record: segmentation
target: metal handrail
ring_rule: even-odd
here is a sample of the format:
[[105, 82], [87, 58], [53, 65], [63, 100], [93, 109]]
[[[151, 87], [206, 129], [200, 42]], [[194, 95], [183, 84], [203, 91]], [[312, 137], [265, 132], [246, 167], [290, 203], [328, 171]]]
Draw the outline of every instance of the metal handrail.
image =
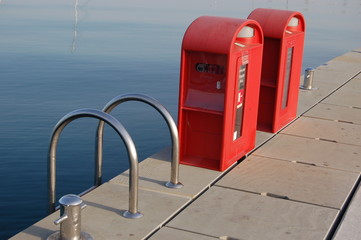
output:
[[137, 152], [133, 141], [123, 125], [114, 117], [102, 111], [93, 109], [80, 109], [71, 112], [66, 115], [57, 123], [52, 132], [49, 149], [48, 168], [48, 180], [49, 202], [49, 212], [51, 213], [55, 211], [56, 185], [56, 150], [59, 137], [65, 126], [74, 120], [79, 118], [88, 117], [96, 118], [107, 123], [116, 131], [123, 141], [126, 146], [130, 167], [129, 190], [129, 209], [122, 215], [128, 218], [138, 218], [142, 216], [142, 214], [138, 212], [138, 159]]
[[[125, 94], [116, 97], [107, 103], [103, 109], [104, 112], [109, 113], [117, 106], [122, 103], [128, 101], [139, 101], [147, 104], [151, 106], [157, 110], [162, 116], [165, 120], [167, 124], [170, 131], [172, 141], [171, 166], [171, 174], [170, 181], [165, 184], [168, 188], [181, 188], [183, 185], [179, 181], [179, 147], [178, 132], [177, 127], [173, 119], [170, 114], [167, 110], [160, 102], [153, 98], [149, 96], [141, 94]], [[103, 146], [103, 142], [104, 122], [100, 121], [97, 132], [96, 161], [95, 166], [96, 172], [95, 185], [98, 186], [102, 183], [102, 164]]]

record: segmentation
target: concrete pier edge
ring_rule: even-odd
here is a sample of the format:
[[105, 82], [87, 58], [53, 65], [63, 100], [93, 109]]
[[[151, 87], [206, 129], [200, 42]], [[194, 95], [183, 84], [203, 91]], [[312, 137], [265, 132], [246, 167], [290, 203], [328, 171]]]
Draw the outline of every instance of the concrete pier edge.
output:
[[[128, 170], [81, 197], [88, 206], [82, 213], [82, 230], [88, 233], [95, 239], [232, 239], [315, 239], [357, 239], [361, 232], [357, 222], [361, 222], [360, 205], [361, 191], [359, 191], [361, 162], [361, 47], [339, 56], [316, 68], [314, 75], [315, 90], [300, 90], [297, 118], [276, 134], [257, 132], [256, 148], [244, 158], [237, 162], [226, 171], [221, 172], [183, 165], [180, 166], [180, 180], [185, 186], [180, 189], [170, 189], [163, 186], [169, 180], [170, 166], [170, 152], [169, 147], [139, 163], [139, 211], [145, 216], [140, 219], [125, 219], [120, 215], [127, 209], [128, 197]], [[10, 239], [45, 239], [60, 228], [52, 223], [60, 216], [58, 210]]]

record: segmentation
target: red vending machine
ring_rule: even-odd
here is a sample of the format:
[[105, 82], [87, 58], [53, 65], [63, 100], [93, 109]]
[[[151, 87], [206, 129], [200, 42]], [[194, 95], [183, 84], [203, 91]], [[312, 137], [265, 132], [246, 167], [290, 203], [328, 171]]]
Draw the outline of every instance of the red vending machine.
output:
[[203, 16], [197, 19], [190, 25], [185, 34], [183, 39], [181, 57], [180, 88], [178, 122], [180, 146], [180, 163], [222, 171], [226, 169], [254, 148], [256, 128], [263, 45], [263, 33], [257, 21], [218, 17]]
[[298, 101], [298, 98], [303, 51], [305, 31], [305, 21], [302, 14], [298, 12], [272, 9], [255, 9], [247, 18], [257, 21], [261, 26], [265, 37], [264, 44], [261, 83], [258, 118], [257, 129], [262, 131], [271, 132], [276, 132], [286, 125], [296, 117]]

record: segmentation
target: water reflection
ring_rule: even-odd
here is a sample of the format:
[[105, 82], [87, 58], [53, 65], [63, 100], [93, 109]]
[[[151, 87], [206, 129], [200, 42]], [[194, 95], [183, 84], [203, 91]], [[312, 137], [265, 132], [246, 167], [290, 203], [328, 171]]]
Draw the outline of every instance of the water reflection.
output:
[[78, 21], [78, 0], [75, 0], [74, 7], [74, 31], [72, 44], [72, 48], [71, 52], [74, 53], [76, 48], [77, 33]]
[[77, 46], [77, 40], [79, 31], [78, 28], [79, 23], [85, 19], [87, 14], [86, 6], [89, 4], [91, 0], [88, 0], [81, 4], [80, 2], [79, 4], [79, 0], [74, 0], [74, 18], [73, 31], [73, 35], [71, 51], [73, 54], [76, 50]]

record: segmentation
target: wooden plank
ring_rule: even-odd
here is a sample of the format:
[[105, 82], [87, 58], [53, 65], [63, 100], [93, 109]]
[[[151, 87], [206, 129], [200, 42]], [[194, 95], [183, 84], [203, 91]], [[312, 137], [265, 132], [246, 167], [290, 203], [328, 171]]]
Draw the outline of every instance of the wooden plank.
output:
[[214, 186], [183, 211], [167, 225], [179, 229], [212, 236], [227, 236], [239, 239], [276, 239], [280, 240], [285, 239], [323, 239], [333, 222], [338, 211], [333, 209], [280, 199], [273, 198]]
[[324, 168], [286, 161], [272, 159], [263, 157], [251, 156], [245, 160], [219, 181], [216, 185], [230, 188], [263, 194], [268, 194], [293, 200], [329, 207], [340, 209], [355, 183], [359, 174]]
[[298, 161], [319, 166], [332, 168], [359, 173], [361, 170], [361, 147], [318, 140], [289, 135], [279, 134], [259, 149], [252, 154], [255, 155], [291, 161]]
[[361, 146], [361, 125], [352, 124], [332, 121], [320, 119], [305, 117], [301, 117], [294, 122], [283, 130], [281, 132], [285, 134], [300, 136], [318, 139], [322, 139], [330, 141], [335, 141], [339, 143], [357, 145]]

